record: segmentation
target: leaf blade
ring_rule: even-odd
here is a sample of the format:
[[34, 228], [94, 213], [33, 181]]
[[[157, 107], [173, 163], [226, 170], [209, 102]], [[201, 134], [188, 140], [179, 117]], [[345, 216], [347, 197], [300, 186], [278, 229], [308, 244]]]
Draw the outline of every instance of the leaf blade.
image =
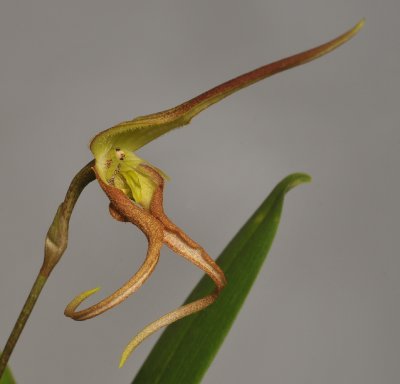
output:
[[[310, 176], [303, 174], [294, 174], [287, 177], [280, 182], [224, 250], [217, 261], [226, 274], [228, 285], [221, 294], [217, 302], [207, 309], [199, 313], [190, 316], [168, 327], [163, 333], [135, 378], [132, 384], [155, 383], [171, 384], [183, 382], [189, 384], [199, 383], [213, 360], [228, 333], [258, 274], [270, 248], [279, 224], [285, 194], [292, 188], [299, 184], [310, 181]], [[212, 291], [214, 285], [205, 275], [194, 289], [185, 302], [187, 303], [202, 297]]]
[[[4, 372], [2, 377], [0, 379], [0, 384], [16, 384], [16, 382], [12, 374], [11, 369], [7, 366]], [[1, 356], [1, 352], [0, 350], [0, 354]]]

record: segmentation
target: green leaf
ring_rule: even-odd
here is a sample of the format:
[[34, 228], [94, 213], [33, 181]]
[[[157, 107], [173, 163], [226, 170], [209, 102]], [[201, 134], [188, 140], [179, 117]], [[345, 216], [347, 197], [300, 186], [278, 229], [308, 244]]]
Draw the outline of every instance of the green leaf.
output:
[[[299, 173], [290, 175], [281, 181], [228, 245], [216, 261], [225, 272], [228, 283], [226, 288], [222, 292], [216, 303], [205, 310], [177, 322], [168, 327], [163, 333], [146, 360], [135, 378], [132, 384], [170, 384], [183, 383], [188, 384], [199, 383], [209, 367], [223, 342], [250, 290], [261, 268], [273, 241], [280, 219], [285, 194], [292, 188], [311, 179], [308, 175]], [[210, 293], [214, 289], [213, 284], [209, 278], [205, 276], [200, 281], [184, 303], [189, 303]]]
[[[16, 383], [11, 372], [11, 369], [8, 367], [7, 366], [2, 377], [0, 380], [0, 384], [16, 384]], [[0, 354], [1, 356], [1, 351]]]

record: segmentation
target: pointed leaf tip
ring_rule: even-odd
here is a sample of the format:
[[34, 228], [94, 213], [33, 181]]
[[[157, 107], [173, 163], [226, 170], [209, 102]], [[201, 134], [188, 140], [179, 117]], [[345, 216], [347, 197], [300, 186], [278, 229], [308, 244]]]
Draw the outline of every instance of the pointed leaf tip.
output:
[[285, 187], [285, 193], [289, 192], [292, 189], [301, 184], [308, 183], [312, 182], [312, 178], [310, 175], [303, 173], [295, 173], [288, 176], [281, 181], [276, 188], [280, 188], [278, 187], [282, 185]]

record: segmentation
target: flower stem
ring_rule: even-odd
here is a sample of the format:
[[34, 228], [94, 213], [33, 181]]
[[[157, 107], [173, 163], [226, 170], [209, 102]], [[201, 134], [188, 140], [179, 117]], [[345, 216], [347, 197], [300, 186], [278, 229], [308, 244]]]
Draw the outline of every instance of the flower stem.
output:
[[68, 244], [68, 230], [70, 218], [75, 205], [82, 191], [89, 183], [95, 179], [95, 175], [92, 168], [94, 160], [82, 168], [73, 179], [70, 185], [64, 200], [60, 205], [49, 229], [45, 241], [45, 252], [43, 264], [11, 333], [4, 349], [0, 357], [0, 380], [4, 372], [16, 344], [34, 307], [39, 296], [50, 274], [61, 258]]
[[6, 345], [0, 359], [0, 379], [7, 365], [8, 361], [19, 338], [31, 313], [40, 294], [48, 278], [40, 273], [39, 273], [34, 283], [27, 299], [19, 316], [9, 337]]

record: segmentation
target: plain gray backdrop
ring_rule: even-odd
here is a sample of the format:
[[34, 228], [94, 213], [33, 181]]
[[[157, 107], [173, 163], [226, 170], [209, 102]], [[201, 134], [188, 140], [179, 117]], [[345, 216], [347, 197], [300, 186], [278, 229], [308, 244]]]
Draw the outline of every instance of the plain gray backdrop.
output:
[[[400, 382], [399, 235], [399, 78], [399, 2], [395, 0], [278, 0], [202, 0], [93, 1], [2, 0], [0, 4], [0, 245], [0, 349], [4, 344], [42, 262], [44, 236], [74, 174], [92, 158], [87, 145], [94, 134], [124, 120], [172, 107], [224, 81], [256, 67], [325, 42], [347, 30], [362, 17], [366, 17], [365, 29], [352, 41], [322, 59], [278, 75], [239, 92], [199, 115], [190, 125], [170, 133], [141, 149], [139, 155], [171, 175], [165, 194], [165, 208], [170, 217], [215, 258], [279, 180], [290, 173], [300, 171], [312, 174], [313, 182], [289, 193], [278, 232], [268, 259], [235, 324], [204, 379], [203, 383], [392, 384]], [[146, 324], [180, 305], [202, 274], [183, 259], [164, 248], [156, 271], [141, 291], [110, 312], [86, 322], [76, 322], [63, 316], [64, 307], [75, 294], [100, 285], [102, 289], [96, 299], [116, 289], [137, 270], [146, 252], [146, 239], [135, 227], [115, 222], [109, 215], [107, 199], [95, 182], [82, 195], [71, 220], [69, 248], [44, 290], [10, 362], [19, 383], [130, 383], [160, 333], [142, 344], [122, 370], [117, 368], [119, 356], [128, 341]]]

